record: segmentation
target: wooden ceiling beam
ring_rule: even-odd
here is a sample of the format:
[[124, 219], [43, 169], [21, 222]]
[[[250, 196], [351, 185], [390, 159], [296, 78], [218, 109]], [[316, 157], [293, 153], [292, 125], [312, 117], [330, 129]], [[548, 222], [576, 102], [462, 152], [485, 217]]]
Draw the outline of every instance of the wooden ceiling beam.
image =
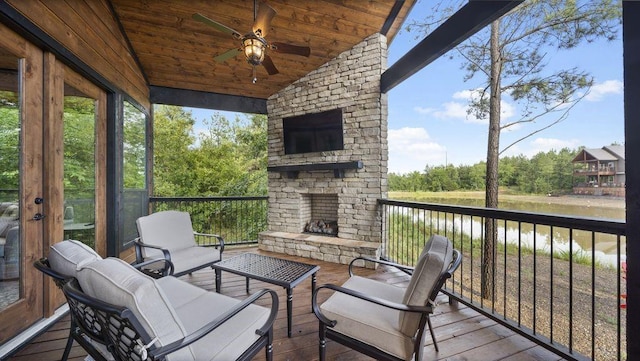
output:
[[404, 3], [404, 0], [396, 0], [393, 6], [380, 31], [381, 34], [386, 36], [393, 24], [397, 18], [398, 15], [403, 7]]
[[[281, 81], [275, 81], [264, 72], [258, 74], [258, 79], [256, 84], [252, 83], [252, 75], [250, 69], [245, 72], [240, 72], [232, 77], [224, 79], [217, 84], [215, 93], [221, 93], [241, 96], [245, 96], [250, 93], [252, 98], [266, 99], [272, 95], [273, 88], [285, 88], [290, 83]], [[186, 76], [180, 73], [168, 74], [164, 71], [150, 71], [150, 77], [154, 83], [150, 86], [169, 87], [175, 87], [176, 84], [180, 83], [182, 88], [206, 92], [211, 91], [211, 85], [207, 77], [201, 76]]]
[[385, 71], [382, 75], [380, 88], [382, 93], [387, 92], [468, 38], [524, 1], [522, 0], [471, 0], [448, 19]]
[[164, 104], [229, 111], [258, 114], [267, 114], [266, 100], [254, 98], [213, 93], [163, 87], [150, 86], [150, 93], [151, 103], [158, 104]]

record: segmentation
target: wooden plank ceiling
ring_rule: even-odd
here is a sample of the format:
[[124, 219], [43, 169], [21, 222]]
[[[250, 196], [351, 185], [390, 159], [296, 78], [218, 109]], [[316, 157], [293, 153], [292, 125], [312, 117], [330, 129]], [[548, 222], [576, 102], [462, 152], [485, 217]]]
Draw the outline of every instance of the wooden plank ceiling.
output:
[[[278, 42], [311, 47], [310, 57], [267, 51], [280, 73], [269, 76], [263, 66], [257, 66], [257, 82], [253, 84], [252, 67], [241, 54], [221, 63], [215, 62], [214, 57], [239, 46], [241, 41], [191, 18], [194, 13], [199, 13], [244, 34], [252, 30], [254, 11], [254, 0], [146, 0], [140, 1], [110, 0], [137, 57], [150, 86], [164, 87], [263, 99], [267, 98], [357, 44], [370, 35], [380, 32], [389, 16], [394, 20], [387, 33], [388, 41], [397, 33], [415, 0], [265, 0], [277, 12], [266, 37], [267, 42]], [[394, 5], [400, 9], [394, 19]]]

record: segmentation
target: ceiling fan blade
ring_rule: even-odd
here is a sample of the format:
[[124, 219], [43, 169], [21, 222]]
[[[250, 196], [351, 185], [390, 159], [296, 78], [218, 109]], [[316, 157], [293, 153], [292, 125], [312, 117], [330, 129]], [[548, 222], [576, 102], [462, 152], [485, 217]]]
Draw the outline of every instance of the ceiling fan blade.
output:
[[258, 8], [257, 15], [253, 27], [253, 31], [257, 36], [261, 37], [265, 37], [268, 33], [271, 21], [276, 14], [275, 10], [265, 3], [261, 3]]
[[217, 62], [223, 62], [235, 56], [241, 52], [241, 50], [236, 48], [237, 49], [232, 49], [225, 52], [213, 58]]
[[201, 22], [207, 25], [211, 26], [220, 31], [232, 35], [235, 39], [239, 39], [243, 36], [235, 30], [217, 22], [202, 15], [198, 13], [192, 14], [193, 19]]
[[307, 46], [300, 46], [294, 45], [278, 42], [272, 42], [271, 45], [271, 49], [277, 52], [298, 55], [308, 57], [310, 54], [310, 48]]
[[262, 62], [262, 64], [266, 70], [269, 75], [274, 75], [279, 73], [272, 60], [268, 55], [265, 55], [264, 59]]

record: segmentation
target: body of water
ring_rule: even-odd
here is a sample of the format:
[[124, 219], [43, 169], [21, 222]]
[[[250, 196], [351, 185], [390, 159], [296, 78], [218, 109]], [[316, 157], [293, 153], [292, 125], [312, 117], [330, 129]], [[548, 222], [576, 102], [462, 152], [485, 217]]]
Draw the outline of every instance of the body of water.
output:
[[[528, 200], [524, 201], [520, 201], [516, 199], [510, 199], [500, 200], [499, 208], [501, 209], [550, 214], [571, 215], [585, 217], [589, 217], [620, 220], [625, 220], [624, 200], [616, 200], [606, 199], [607, 205], [603, 205], [603, 201], [593, 197], [586, 198], [562, 198], [548, 197], [553, 201], [545, 200], [545, 197], [540, 197], [540, 202]], [[422, 198], [420, 202], [467, 206], [484, 207], [484, 200], [473, 198], [442, 198], [435, 197], [426, 199]], [[613, 207], [608, 205], [612, 202], [619, 202], [623, 207]], [[572, 200], [562, 203], [563, 199]], [[409, 199], [402, 200], [413, 201]]]

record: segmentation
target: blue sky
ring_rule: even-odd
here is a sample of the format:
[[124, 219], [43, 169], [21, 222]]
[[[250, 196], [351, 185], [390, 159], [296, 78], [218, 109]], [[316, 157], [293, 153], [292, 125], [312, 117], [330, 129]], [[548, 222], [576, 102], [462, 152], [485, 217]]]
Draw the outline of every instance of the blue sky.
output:
[[[464, 71], [460, 70], [461, 60], [444, 55], [440, 58], [388, 92], [389, 158], [389, 172], [402, 173], [425, 170], [425, 166], [473, 164], [486, 159], [486, 149], [488, 121], [473, 118], [466, 113], [468, 99], [481, 84], [480, 80], [463, 81]], [[591, 74], [595, 80], [595, 85], [582, 101], [571, 110], [566, 120], [513, 146], [504, 155], [523, 155], [530, 157], [541, 151], [558, 150], [564, 147], [575, 148], [582, 146], [589, 148], [600, 148], [613, 142], [624, 143], [622, 76], [622, 40], [612, 42], [600, 41], [584, 45], [576, 49], [558, 52], [550, 48], [546, 58], [550, 67], [565, 68], [577, 67]], [[388, 65], [393, 63], [419, 42], [415, 34], [402, 30], [389, 46]], [[503, 131], [501, 135], [501, 148], [548, 123], [541, 121], [535, 124], [521, 126], [512, 131]], [[513, 121], [519, 118], [520, 106], [508, 99], [503, 99], [503, 121]], [[413, 19], [421, 19], [419, 14], [428, 13], [429, 1], [420, 1], [414, 8], [407, 23]], [[199, 121], [209, 118], [214, 111], [192, 109], [194, 117]], [[236, 113], [219, 112], [227, 117], [234, 118]]]

